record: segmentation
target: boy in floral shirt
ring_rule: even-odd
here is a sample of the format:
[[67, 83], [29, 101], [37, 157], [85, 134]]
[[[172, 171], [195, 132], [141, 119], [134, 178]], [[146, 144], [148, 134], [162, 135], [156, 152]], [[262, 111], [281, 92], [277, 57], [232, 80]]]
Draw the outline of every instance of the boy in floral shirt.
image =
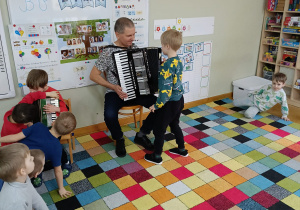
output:
[[277, 73], [273, 75], [272, 84], [265, 86], [264, 86], [260, 89], [254, 92], [249, 94], [247, 97], [238, 99], [234, 99], [233, 103], [235, 107], [236, 106], [249, 106], [249, 107], [245, 112], [244, 114], [246, 118], [253, 118], [259, 112], [265, 111], [271, 108], [278, 103], [282, 104], [281, 105], [282, 116], [281, 118], [287, 121], [289, 120], [288, 115], [288, 106], [287, 101], [286, 94], [283, 89], [284, 86], [287, 79], [286, 75], [282, 73]]
[[187, 157], [189, 152], [185, 148], [183, 134], [181, 129], [179, 126], [179, 117], [184, 106], [182, 76], [183, 66], [176, 52], [180, 47], [182, 43], [182, 33], [172, 29], [164, 32], [161, 36], [162, 52], [169, 57], [160, 67], [158, 84], [159, 90], [159, 94], [156, 103], [149, 108], [151, 112], [155, 112], [155, 122], [153, 132], [155, 136], [154, 147], [154, 153], [145, 155], [145, 160], [157, 164], [161, 164], [162, 160], [161, 155], [164, 142], [164, 137], [167, 127], [170, 126], [172, 132], [175, 136], [178, 148], [169, 149], [170, 153]]

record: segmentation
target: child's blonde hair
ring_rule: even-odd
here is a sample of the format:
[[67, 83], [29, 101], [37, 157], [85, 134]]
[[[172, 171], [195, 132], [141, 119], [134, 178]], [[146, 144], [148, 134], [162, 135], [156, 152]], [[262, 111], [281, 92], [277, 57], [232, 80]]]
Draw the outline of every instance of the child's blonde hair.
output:
[[75, 129], [76, 125], [76, 119], [74, 115], [70, 112], [62, 112], [55, 121], [54, 126], [53, 126], [56, 132], [60, 135], [65, 135], [70, 133]]
[[21, 169], [26, 167], [25, 164], [25, 160], [30, 153], [29, 149], [25, 144], [19, 143], [15, 143], [10, 145], [0, 147], [0, 179], [4, 180], [6, 182], [12, 182], [16, 181], [18, 177], [18, 173]]
[[27, 88], [34, 89], [43, 88], [48, 84], [48, 76], [47, 72], [41, 69], [32, 69], [29, 73], [27, 77], [26, 84], [29, 87]]
[[33, 149], [29, 151], [31, 152], [30, 153], [34, 158], [34, 165], [35, 163], [34, 170], [29, 174], [27, 175], [31, 178], [32, 178], [38, 173], [40, 173], [44, 167], [44, 165], [45, 155], [43, 151], [39, 149]]
[[287, 79], [287, 76], [283, 73], [279, 73], [281, 72], [274, 74], [272, 80], [276, 81], [277, 82], [285, 83]]
[[163, 45], [168, 45], [175, 51], [177, 51], [180, 47], [182, 44], [182, 32], [180, 32], [174, 29], [172, 29], [165, 31], [161, 36], [160, 38], [162, 46]]

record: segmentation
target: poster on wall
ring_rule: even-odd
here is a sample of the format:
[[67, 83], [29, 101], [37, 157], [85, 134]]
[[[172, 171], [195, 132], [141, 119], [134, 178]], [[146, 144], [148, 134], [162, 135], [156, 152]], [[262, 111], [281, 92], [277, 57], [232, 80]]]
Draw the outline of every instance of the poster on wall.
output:
[[187, 43], [181, 46], [177, 53], [183, 65], [183, 80], [182, 80], [184, 91], [185, 103], [194, 101], [209, 97], [208, 96], [209, 86], [209, 78], [211, 65], [212, 43], [211, 41], [205, 41], [207, 42]]
[[11, 38], [12, 48], [18, 80], [18, 86], [21, 87], [26, 86], [26, 79], [28, 74], [31, 69], [43, 69], [47, 71], [49, 75], [49, 82], [61, 81], [61, 75], [59, 71], [58, 64], [58, 53], [57, 44], [55, 36], [54, 23], [41, 23], [39, 24], [16, 24], [9, 26]]
[[199, 17], [197, 18], [184, 18], [170, 19], [158, 20], [154, 20], [154, 38], [155, 40], [159, 40], [162, 33], [167, 30], [172, 29], [179, 30], [177, 31], [183, 32], [182, 33], [184, 37], [191, 36], [206, 35], [215, 33], [214, 32], [214, 17]]
[[1, 12], [1, 9], [0, 12], [0, 99], [8, 98], [16, 96], [15, 95], [15, 91], [12, 77], [10, 63], [8, 55], [8, 50], [6, 42], [5, 32], [4, 30]]
[[11, 24], [10, 36], [12, 41], [13, 51], [19, 86], [23, 88], [25, 94], [29, 91], [25, 84], [26, 78], [29, 71], [34, 68], [41, 68], [47, 71], [49, 75], [49, 82], [51, 86], [59, 90], [80, 87], [96, 84], [89, 79], [90, 72], [99, 54], [99, 47], [110, 44], [115, 41], [113, 29], [115, 21], [120, 17], [127, 17], [134, 21], [136, 28], [136, 38], [134, 42], [140, 47], [148, 47], [148, 0], [116, 0], [112, 1], [102, 0], [61, 0], [45, 1], [33, 0], [27, 1], [21, 0], [7, 1]]
[[[136, 30], [135, 38], [134, 42], [137, 46], [142, 47], [148, 47], [148, 18], [149, 20], [148, 10], [149, 4], [148, 6], [148, 1], [144, 0], [143, 1], [137, 0], [114, 0], [113, 13], [113, 22], [115, 22], [118, 18], [122, 17], [126, 17], [130, 19], [134, 22]], [[116, 40], [115, 38], [114, 36], [114, 40]]]

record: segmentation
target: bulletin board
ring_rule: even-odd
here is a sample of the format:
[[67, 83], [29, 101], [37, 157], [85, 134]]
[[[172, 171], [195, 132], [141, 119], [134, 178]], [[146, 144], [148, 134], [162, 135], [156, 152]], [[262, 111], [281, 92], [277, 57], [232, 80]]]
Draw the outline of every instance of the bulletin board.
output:
[[11, 71], [10, 63], [8, 55], [8, 51], [6, 43], [6, 39], [3, 24], [1, 10], [0, 11], [0, 99], [15, 97], [15, 93], [13, 81]]
[[49, 85], [59, 90], [81, 87], [96, 84], [89, 79], [89, 74], [99, 55], [99, 47], [110, 44], [115, 41], [114, 36], [113, 29], [115, 21], [120, 17], [127, 17], [133, 20], [136, 26], [137, 33], [135, 43], [142, 48], [148, 46], [148, 1], [130, 0], [56, 0], [49, 1], [45, 0], [15, 0], [13, 1], [7, 0], [8, 7], [11, 23], [9, 27], [10, 34], [19, 87], [22, 87], [25, 94], [29, 91], [25, 84], [28, 73], [31, 69], [44, 69], [49, 74]]
[[183, 65], [183, 72], [182, 81], [184, 92], [184, 99], [186, 103], [206, 98], [208, 97], [209, 87], [209, 83], [211, 63], [212, 47], [212, 41], [201, 42], [189, 43], [183, 44], [177, 52], [178, 55]]

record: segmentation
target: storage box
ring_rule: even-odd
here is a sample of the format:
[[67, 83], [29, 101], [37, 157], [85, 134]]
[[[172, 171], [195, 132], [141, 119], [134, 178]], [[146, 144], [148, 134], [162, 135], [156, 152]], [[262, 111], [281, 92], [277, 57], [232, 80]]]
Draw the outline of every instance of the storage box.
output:
[[261, 87], [272, 83], [271, 81], [257, 76], [251, 76], [249, 77], [233, 81], [233, 99], [241, 98], [246, 97], [248, 93], [251, 93], [261, 88]]

